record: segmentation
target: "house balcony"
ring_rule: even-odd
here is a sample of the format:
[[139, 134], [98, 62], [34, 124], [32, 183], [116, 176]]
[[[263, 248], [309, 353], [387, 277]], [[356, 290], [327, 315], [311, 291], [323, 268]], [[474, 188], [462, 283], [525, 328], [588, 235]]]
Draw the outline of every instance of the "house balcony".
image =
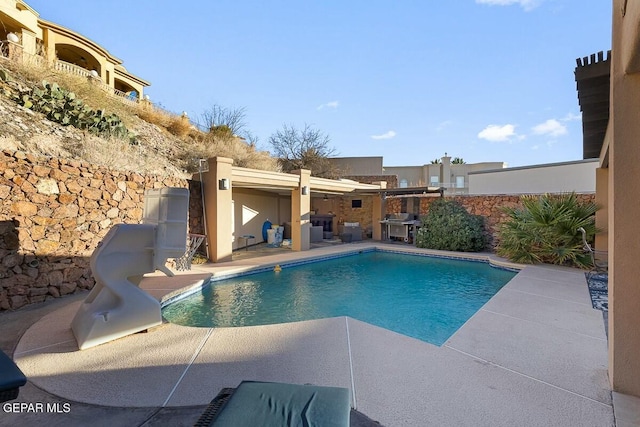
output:
[[454, 194], [456, 195], [465, 194], [469, 194], [469, 188], [467, 184], [461, 186], [454, 182], [445, 183], [441, 182], [439, 183], [430, 183], [429, 186], [432, 187], [438, 187], [446, 189], [444, 195], [450, 195]]
[[[61, 60], [55, 59], [50, 63], [53, 69], [60, 72], [90, 79], [108, 93], [118, 98], [123, 102], [132, 105], [136, 105], [139, 101], [136, 91], [123, 91], [110, 86], [103, 82], [96, 71], [87, 69], [75, 64]], [[25, 52], [20, 44], [9, 41], [0, 41], [0, 60], [5, 60], [18, 62], [45, 68], [49, 63], [45, 57], [38, 55], [33, 55]]]

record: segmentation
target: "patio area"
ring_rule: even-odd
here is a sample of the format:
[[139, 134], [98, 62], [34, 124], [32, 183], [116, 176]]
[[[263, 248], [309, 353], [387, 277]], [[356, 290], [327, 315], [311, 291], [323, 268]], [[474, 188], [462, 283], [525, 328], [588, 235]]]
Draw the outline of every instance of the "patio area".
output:
[[[276, 325], [235, 328], [191, 328], [169, 324], [79, 352], [69, 323], [86, 294], [76, 295], [15, 312], [0, 314], [0, 346], [12, 355], [30, 381], [21, 391], [18, 402], [54, 402], [70, 404], [68, 413], [2, 413], [0, 425], [83, 425], [192, 425], [221, 388], [237, 386], [242, 380], [272, 381], [345, 387], [351, 391], [352, 406], [383, 425], [530, 426], [616, 426], [607, 373], [607, 344], [602, 312], [593, 309], [583, 270], [546, 266], [527, 266], [440, 347], [345, 317]], [[194, 265], [192, 270], [170, 278], [155, 274], [145, 279], [140, 286], [159, 299], [188, 286], [197, 286], [210, 276], [245, 271], [262, 266], [283, 265], [311, 257], [323, 257], [374, 248], [457, 256], [453, 253], [423, 250], [409, 246], [367, 243], [328, 245], [304, 252], [281, 251], [254, 257], [240, 257], [229, 263]], [[616, 404], [617, 426], [635, 418], [633, 412], [619, 412]], [[464, 254], [504, 265], [509, 264], [488, 254]], [[635, 399], [614, 394], [613, 399], [636, 405]]]

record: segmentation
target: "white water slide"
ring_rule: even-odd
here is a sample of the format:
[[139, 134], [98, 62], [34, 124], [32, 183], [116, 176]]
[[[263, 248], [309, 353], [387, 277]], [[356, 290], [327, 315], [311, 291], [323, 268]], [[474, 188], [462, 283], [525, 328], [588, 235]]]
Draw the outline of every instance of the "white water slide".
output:
[[79, 349], [82, 350], [162, 324], [160, 302], [138, 287], [144, 274], [160, 270], [168, 276], [174, 275], [165, 265], [168, 258], [176, 258], [182, 256], [186, 251], [189, 190], [184, 188], [165, 188], [145, 191], [143, 224], [118, 224], [113, 226], [91, 255], [90, 265], [96, 284], [80, 307], [71, 324]]

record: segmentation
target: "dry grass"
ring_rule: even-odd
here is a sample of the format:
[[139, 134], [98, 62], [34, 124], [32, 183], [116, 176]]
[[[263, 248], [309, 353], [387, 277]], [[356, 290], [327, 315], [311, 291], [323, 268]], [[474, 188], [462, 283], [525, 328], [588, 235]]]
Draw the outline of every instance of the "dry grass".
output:
[[174, 117], [169, 124], [166, 129], [173, 135], [179, 138], [185, 138], [191, 134], [194, 130], [188, 118], [180, 116], [182, 117]]
[[74, 154], [78, 157], [88, 162], [105, 166], [117, 170], [133, 170], [141, 174], [147, 174], [179, 176], [184, 175], [181, 171], [172, 164], [155, 155], [143, 146], [137, 145], [132, 145], [125, 141], [118, 139], [112, 138], [105, 143], [104, 139], [92, 136], [88, 136], [76, 146], [77, 150]]
[[141, 105], [136, 108], [136, 115], [141, 119], [145, 121], [166, 129], [170, 125], [172, 118], [171, 116], [162, 110], [157, 109], [150, 105]]
[[234, 137], [223, 138], [219, 139], [208, 134], [203, 138], [192, 142], [189, 146], [189, 150], [181, 160], [191, 163], [195, 169], [191, 170], [193, 172], [197, 171], [197, 162], [199, 158], [226, 157], [234, 160], [234, 166], [273, 171], [278, 171], [280, 170], [277, 160], [271, 156], [268, 152], [256, 150], [254, 146], [245, 142], [242, 138]]

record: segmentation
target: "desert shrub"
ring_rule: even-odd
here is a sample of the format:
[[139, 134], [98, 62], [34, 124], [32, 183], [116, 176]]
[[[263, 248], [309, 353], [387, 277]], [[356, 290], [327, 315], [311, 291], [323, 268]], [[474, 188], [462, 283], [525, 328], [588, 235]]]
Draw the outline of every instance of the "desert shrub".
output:
[[599, 207], [594, 202], [581, 202], [573, 192], [567, 194], [534, 196], [529, 195], [521, 196], [522, 208], [504, 208], [510, 219], [503, 223], [499, 230], [500, 243], [497, 249], [497, 254], [515, 262], [532, 264], [537, 263], [547, 263], [588, 268], [591, 262], [589, 256], [584, 253], [581, 236], [577, 231], [578, 227], [583, 227], [590, 238], [596, 233], [595, 220], [594, 216]]
[[41, 87], [35, 87], [20, 94], [18, 101], [24, 107], [43, 114], [50, 120], [65, 126], [73, 126], [79, 129], [87, 130], [91, 133], [100, 136], [107, 137], [130, 138], [129, 132], [124, 124], [116, 114], [107, 114], [102, 110], [94, 110], [85, 105], [83, 101], [77, 98], [75, 93], [60, 87], [55, 83], [50, 83], [44, 80]]
[[476, 252], [484, 250], [487, 242], [484, 230], [484, 220], [481, 216], [469, 214], [464, 207], [455, 201], [441, 198], [431, 203], [429, 211], [422, 219], [422, 227], [418, 230], [416, 243], [418, 247], [443, 250], [470, 252]]
[[223, 124], [221, 125], [211, 126], [209, 130], [209, 134], [212, 138], [216, 140], [220, 140], [224, 141], [233, 138], [233, 133], [232, 129], [228, 126]]
[[192, 130], [192, 126], [188, 118], [179, 116], [176, 116], [171, 119], [167, 128], [170, 133], [179, 138], [185, 138], [190, 134]]

